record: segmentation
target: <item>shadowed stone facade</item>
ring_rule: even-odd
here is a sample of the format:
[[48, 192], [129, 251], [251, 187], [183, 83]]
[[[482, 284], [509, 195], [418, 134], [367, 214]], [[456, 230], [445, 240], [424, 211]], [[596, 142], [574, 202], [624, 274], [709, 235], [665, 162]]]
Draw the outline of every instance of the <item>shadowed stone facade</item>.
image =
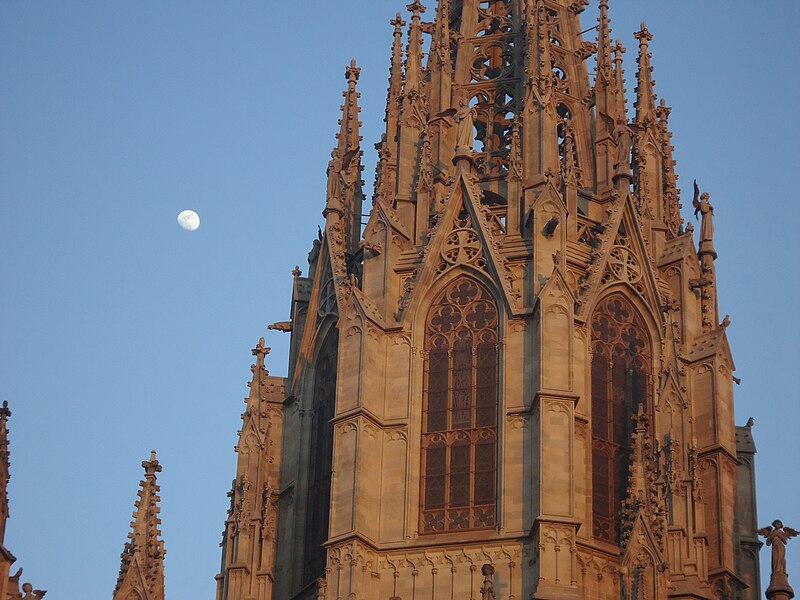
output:
[[340, 133], [329, 166], [324, 230], [309, 254], [307, 275], [294, 271], [291, 320], [270, 327], [291, 333], [288, 378], [268, 376], [263, 338], [259, 343], [237, 451], [239, 459], [224, 536], [217, 600], [518, 598], [608, 600], [735, 599], [759, 597], [752, 438], [733, 424], [733, 360], [717, 301], [712, 198], [696, 186], [693, 207], [701, 222], [698, 242], [681, 215], [666, 104], [655, 97], [647, 27], [634, 34], [638, 58], [633, 115], [628, 115], [621, 43], [612, 44], [607, 0], [601, 0], [596, 40], [582, 39], [584, 0], [440, 0], [431, 13], [417, 0], [394, 19], [386, 118], [368, 223], [361, 231], [363, 193], [357, 64], [347, 67]]

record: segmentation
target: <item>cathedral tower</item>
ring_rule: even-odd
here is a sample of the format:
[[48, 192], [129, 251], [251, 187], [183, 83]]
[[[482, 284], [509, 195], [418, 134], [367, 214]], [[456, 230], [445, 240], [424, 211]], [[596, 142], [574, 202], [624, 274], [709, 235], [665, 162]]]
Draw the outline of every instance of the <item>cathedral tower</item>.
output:
[[742, 560], [752, 519], [735, 519], [738, 456], [733, 408], [733, 361], [717, 302], [711, 197], [696, 191], [693, 204], [702, 221], [698, 244], [682, 222], [666, 103], [656, 101], [649, 45], [652, 35], [643, 23], [630, 46], [638, 46], [634, 109], [629, 116], [621, 42], [612, 42], [608, 0], [601, 0], [596, 40], [583, 40], [580, 16], [589, 0], [439, 0], [434, 8], [415, 0], [394, 19], [386, 118], [368, 223], [359, 237], [363, 197], [357, 64], [347, 67], [340, 133], [329, 164], [324, 230], [311, 249], [307, 277], [295, 269], [290, 322], [275, 325], [292, 333], [288, 378], [267, 378], [259, 351], [239, 445], [239, 464], [224, 541], [218, 600], [446, 598], [631, 599], [757, 598], [757, 559]]

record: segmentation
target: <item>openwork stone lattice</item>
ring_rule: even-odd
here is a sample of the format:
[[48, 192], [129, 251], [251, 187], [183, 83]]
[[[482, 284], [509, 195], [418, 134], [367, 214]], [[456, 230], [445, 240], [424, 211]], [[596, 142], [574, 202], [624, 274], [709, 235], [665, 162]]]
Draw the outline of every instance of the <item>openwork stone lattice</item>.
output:
[[475, 266], [485, 270], [486, 265], [481, 242], [477, 233], [473, 227], [472, 220], [468, 215], [464, 215], [455, 221], [455, 228], [444, 241], [441, 251], [441, 261], [437, 271], [441, 273], [453, 266], [462, 264]]
[[452, 283], [438, 298], [429, 311], [426, 329], [425, 394], [422, 446], [421, 534], [494, 527], [496, 521], [497, 426], [498, 396], [498, 311], [494, 300], [488, 290], [471, 279], [461, 277]]
[[619, 543], [620, 507], [626, 496], [630, 457], [629, 442], [632, 430], [632, 417], [643, 404], [645, 413], [650, 413], [652, 405], [651, 379], [652, 363], [651, 341], [640, 315], [622, 294], [613, 294], [602, 301], [595, 310], [591, 323], [592, 339], [592, 440], [593, 536], [598, 539], [614, 543]]

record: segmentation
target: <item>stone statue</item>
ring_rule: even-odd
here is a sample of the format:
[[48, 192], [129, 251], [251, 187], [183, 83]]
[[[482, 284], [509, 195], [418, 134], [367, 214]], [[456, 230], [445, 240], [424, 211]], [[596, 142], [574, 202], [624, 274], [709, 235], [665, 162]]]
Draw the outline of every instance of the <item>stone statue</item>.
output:
[[713, 242], [713, 236], [714, 232], [713, 225], [713, 219], [714, 209], [710, 202], [710, 197], [708, 193], [704, 193], [700, 194], [699, 188], [695, 179], [694, 186], [694, 192], [693, 205], [695, 209], [694, 214], [696, 219], [700, 213], [702, 216], [700, 232], [700, 243], [705, 242]]
[[331, 159], [328, 164], [327, 174], [328, 178], [327, 187], [327, 197], [328, 205], [335, 208], [341, 206], [342, 182], [343, 160], [339, 152], [338, 147], [331, 152]]
[[470, 151], [474, 148], [474, 125], [475, 109], [470, 107], [465, 99], [461, 99], [459, 108], [455, 115], [455, 119], [457, 124], [456, 137], [456, 151], [462, 149]]
[[758, 530], [758, 534], [766, 538], [766, 544], [772, 547], [772, 560], [771, 564], [772, 574], [771, 583], [776, 579], [776, 575], [787, 576], [786, 563], [786, 545], [789, 539], [800, 534], [800, 532], [788, 527], [784, 527], [783, 523], [779, 520], [774, 520], [772, 525]]
[[632, 136], [630, 128], [624, 121], [620, 121], [615, 124], [612, 135], [617, 146], [617, 152], [614, 166], [615, 174], [630, 174], [630, 154], [632, 143]]

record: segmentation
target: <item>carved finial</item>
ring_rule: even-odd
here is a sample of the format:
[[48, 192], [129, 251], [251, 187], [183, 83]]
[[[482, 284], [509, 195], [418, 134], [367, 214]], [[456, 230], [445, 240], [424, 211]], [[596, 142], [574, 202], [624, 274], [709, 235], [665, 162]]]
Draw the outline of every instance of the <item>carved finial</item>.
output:
[[350, 65], [346, 68], [345, 75], [347, 81], [350, 86], [355, 87], [358, 81], [360, 74], [361, 69], [357, 65], [356, 60], [353, 58], [350, 63]]
[[406, 21], [402, 20], [402, 14], [397, 11], [395, 19], [391, 20], [390, 24], [394, 26], [394, 36], [402, 36], [402, 28], [406, 25]]
[[261, 336], [256, 346], [256, 347], [251, 350], [252, 355], [258, 357], [262, 359], [270, 353], [271, 348], [265, 346], [265, 338]]
[[493, 588], [493, 576], [495, 572], [493, 565], [486, 563], [481, 568], [481, 572], [484, 578], [482, 587], [480, 588], [482, 600], [495, 600], [495, 594]]
[[413, 14], [411, 15], [418, 17], [422, 14], [426, 12], [426, 8], [419, 0], [415, 0], [406, 6], [407, 10]]

